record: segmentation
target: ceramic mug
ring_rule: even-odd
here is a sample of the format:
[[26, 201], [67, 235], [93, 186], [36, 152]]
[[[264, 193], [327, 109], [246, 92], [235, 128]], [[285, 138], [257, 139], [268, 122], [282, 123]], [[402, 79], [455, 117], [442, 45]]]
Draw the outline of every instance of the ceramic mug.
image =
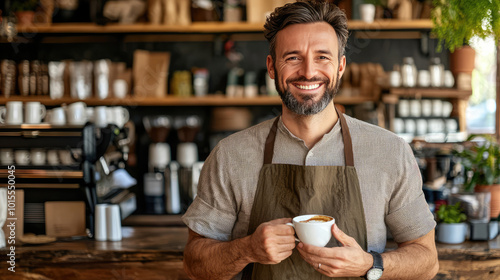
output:
[[304, 215], [298, 216], [293, 218], [293, 223], [286, 223], [294, 228], [296, 233], [299, 241], [308, 244], [320, 247], [326, 246], [332, 237], [332, 227], [335, 223], [335, 219], [329, 216], [317, 214], [310, 215]]
[[107, 107], [105, 106], [98, 106], [94, 108], [93, 120], [96, 126], [96, 127], [103, 128], [107, 126], [109, 121], [107, 115]]
[[0, 163], [3, 165], [10, 165], [14, 163], [14, 153], [13, 149], [0, 149]]
[[40, 124], [42, 119], [45, 117], [46, 113], [46, 107], [42, 104], [39, 102], [28, 102], [25, 104], [25, 108], [24, 123], [29, 124]]
[[58, 150], [52, 149], [54, 150], [48, 150], [47, 153], [47, 163], [50, 165], [59, 165], [60, 161], [59, 160]]
[[15, 160], [16, 164], [21, 165], [28, 165], [30, 162], [30, 151], [28, 150], [16, 150], [15, 153]]
[[70, 125], [82, 125], [86, 123], [87, 122], [86, 105], [84, 102], [77, 102], [70, 104], [67, 108], [67, 120]]
[[0, 123], [4, 123], [8, 125], [19, 125], [23, 123], [23, 103], [20, 101], [11, 101], [7, 102], [5, 107], [1, 107], [0, 110]]
[[410, 114], [410, 101], [408, 100], [399, 100], [398, 105], [398, 115], [401, 117], [408, 117]]
[[31, 163], [38, 166], [45, 165], [47, 155], [45, 150], [44, 149], [36, 148], [37, 149], [33, 149], [32, 148], [30, 157], [31, 159]]
[[66, 115], [64, 109], [65, 108], [59, 107], [51, 109], [50, 112], [50, 116], [49, 123], [53, 125], [65, 125], [66, 123]]
[[130, 116], [128, 111], [126, 108], [119, 106], [115, 106], [113, 107], [108, 107], [107, 110], [108, 122], [116, 125], [120, 128], [122, 128], [127, 121], [128, 121]]

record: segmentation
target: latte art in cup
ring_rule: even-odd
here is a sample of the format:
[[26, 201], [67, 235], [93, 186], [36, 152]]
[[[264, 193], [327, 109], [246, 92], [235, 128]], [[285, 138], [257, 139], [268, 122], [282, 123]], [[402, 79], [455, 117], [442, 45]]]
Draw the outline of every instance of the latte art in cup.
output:
[[335, 218], [329, 216], [318, 214], [313, 214], [309, 215], [304, 215], [298, 216], [293, 218], [292, 223], [286, 223], [293, 227], [297, 236], [296, 241], [320, 247], [326, 246], [332, 237], [332, 227], [335, 223]]
[[334, 219], [331, 217], [319, 215], [317, 215], [305, 220], [299, 222], [304, 223], [321, 223], [328, 222]]

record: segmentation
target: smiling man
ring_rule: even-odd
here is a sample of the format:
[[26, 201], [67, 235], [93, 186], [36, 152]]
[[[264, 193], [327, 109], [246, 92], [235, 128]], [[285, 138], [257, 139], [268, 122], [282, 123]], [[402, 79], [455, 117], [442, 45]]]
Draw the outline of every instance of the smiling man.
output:
[[[335, 109], [334, 98], [346, 65], [344, 53], [348, 35], [346, 15], [332, 3], [319, 2], [298, 2], [277, 8], [266, 21], [265, 34], [270, 43], [270, 53], [266, 62], [270, 77], [274, 79], [283, 102], [281, 116], [234, 134], [220, 141], [207, 159], [200, 176], [196, 198], [182, 219], [189, 228], [189, 237], [184, 256], [185, 271], [194, 279], [326, 279], [330, 277], [345, 279], [431, 279], [437, 272], [438, 267], [434, 236], [435, 223], [423, 195], [420, 172], [410, 147], [400, 138], [388, 131], [344, 115]], [[294, 228], [288, 225], [292, 217], [304, 214], [323, 214], [335, 217], [335, 224], [331, 229], [334, 237], [324, 248], [295, 242]], [[384, 253], [388, 230], [398, 244], [398, 249]]]

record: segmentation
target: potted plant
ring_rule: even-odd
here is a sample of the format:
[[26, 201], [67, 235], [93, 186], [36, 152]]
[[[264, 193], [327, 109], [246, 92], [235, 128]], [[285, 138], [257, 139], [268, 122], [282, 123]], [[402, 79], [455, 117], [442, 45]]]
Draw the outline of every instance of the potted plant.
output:
[[467, 217], [460, 206], [459, 202], [452, 205], [447, 205], [445, 204], [441, 205], [436, 213], [438, 222], [437, 233], [437, 241], [444, 243], [454, 244], [458, 244], [464, 242], [466, 237], [467, 229], [467, 225], [465, 222], [467, 219]]
[[11, 9], [15, 14], [18, 20], [18, 23], [24, 25], [29, 25], [33, 23], [35, 14], [35, 10], [40, 2], [37, 0], [13, 0], [10, 7]]
[[433, 26], [432, 33], [440, 40], [437, 48], [438, 52], [442, 50], [442, 42], [450, 52], [450, 69], [456, 77], [459, 72], [471, 73], [474, 68], [475, 51], [468, 45], [472, 37], [477, 36], [481, 38], [486, 38], [492, 36], [498, 41], [500, 37], [500, 18], [498, 14], [500, 7], [499, 1], [481, 0], [468, 1], [458, 0], [433, 0], [433, 9], [431, 13], [431, 18], [433, 22]]
[[[474, 191], [478, 192], [483, 191], [491, 192], [490, 209], [490, 218], [496, 219], [500, 214], [500, 146], [497, 140], [492, 135], [470, 135], [462, 148], [453, 150], [453, 154], [459, 158], [464, 168], [464, 174], [465, 178], [464, 186], [464, 190], [469, 192]], [[478, 139], [481, 141], [472, 141]]]

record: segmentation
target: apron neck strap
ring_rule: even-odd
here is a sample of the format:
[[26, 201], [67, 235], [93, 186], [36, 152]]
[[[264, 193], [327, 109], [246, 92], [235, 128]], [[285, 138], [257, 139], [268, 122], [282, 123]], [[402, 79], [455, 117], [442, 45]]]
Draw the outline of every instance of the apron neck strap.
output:
[[[334, 106], [339, 117], [341, 128], [342, 136], [344, 144], [344, 150], [345, 162], [346, 166], [354, 166], [353, 151], [351, 138], [349, 130], [344, 115], [338, 110], [336, 106]], [[274, 152], [274, 145], [277, 132], [277, 128], [280, 117], [278, 117], [274, 122], [268, 135], [265, 143], [264, 158], [264, 164], [271, 164]]]

